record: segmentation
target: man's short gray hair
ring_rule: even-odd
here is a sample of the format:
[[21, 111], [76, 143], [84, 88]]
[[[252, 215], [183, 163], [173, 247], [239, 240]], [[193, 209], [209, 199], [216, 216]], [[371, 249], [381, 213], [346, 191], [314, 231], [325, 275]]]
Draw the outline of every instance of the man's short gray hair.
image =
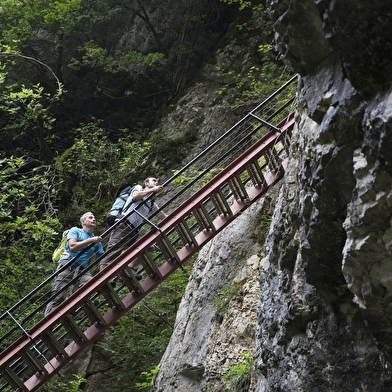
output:
[[149, 183], [150, 179], [154, 177], [147, 177], [143, 182], [142, 187], [144, 190], [146, 182]]
[[84, 213], [80, 218], [81, 225], [82, 223], [83, 225], [83, 223], [86, 219], [87, 216], [91, 214], [94, 215], [93, 213], [89, 211], [89, 212]]

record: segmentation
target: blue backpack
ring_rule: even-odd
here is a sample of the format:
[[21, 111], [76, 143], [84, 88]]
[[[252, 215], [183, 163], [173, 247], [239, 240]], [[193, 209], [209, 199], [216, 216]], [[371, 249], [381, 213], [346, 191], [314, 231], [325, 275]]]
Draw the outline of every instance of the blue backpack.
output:
[[106, 217], [106, 223], [110, 226], [111, 226], [115, 223], [116, 219], [120, 219], [122, 210], [128, 198], [135, 186], [128, 186], [121, 191], [119, 195], [114, 202], [111, 208]]

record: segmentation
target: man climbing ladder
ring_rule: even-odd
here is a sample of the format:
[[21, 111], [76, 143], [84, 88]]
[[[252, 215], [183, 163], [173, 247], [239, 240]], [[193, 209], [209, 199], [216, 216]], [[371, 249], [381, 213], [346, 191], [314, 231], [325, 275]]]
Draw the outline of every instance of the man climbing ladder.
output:
[[58, 270], [63, 268], [85, 248], [90, 245], [94, 245], [85, 251], [65, 269], [57, 275], [52, 287], [52, 295], [56, 295], [48, 304], [45, 311], [45, 316], [54, 310], [65, 299], [67, 290], [63, 290], [65, 286], [69, 284], [74, 279], [78, 277], [75, 283], [79, 288], [92, 279], [92, 275], [89, 271], [83, 272], [88, 266], [91, 258], [94, 254], [103, 254], [104, 252], [101, 242], [102, 238], [93, 234], [93, 230], [96, 226], [96, 219], [92, 212], [87, 212], [81, 216], [80, 221], [82, 225], [82, 229], [75, 227], [71, 228], [67, 235], [66, 251], [69, 251], [59, 261]]
[[[100, 261], [100, 270], [102, 270], [125, 250], [131, 246], [139, 237], [139, 228], [145, 222], [145, 218], [149, 217], [159, 209], [158, 205], [152, 199], [146, 200], [152, 193], [159, 193], [163, 191], [163, 187], [158, 184], [158, 180], [153, 177], [149, 177], [144, 180], [143, 185], [136, 185], [129, 196], [123, 208], [122, 213], [124, 214], [129, 212], [141, 203], [143, 203], [139, 208], [129, 215], [127, 221], [119, 223], [112, 232], [106, 250], [107, 255]], [[136, 272], [133, 268], [138, 264], [135, 260], [130, 266], [136, 278], [141, 280], [141, 275]], [[166, 214], [161, 210], [156, 216], [161, 220], [166, 218]], [[119, 246], [124, 237], [128, 237], [126, 241]]]

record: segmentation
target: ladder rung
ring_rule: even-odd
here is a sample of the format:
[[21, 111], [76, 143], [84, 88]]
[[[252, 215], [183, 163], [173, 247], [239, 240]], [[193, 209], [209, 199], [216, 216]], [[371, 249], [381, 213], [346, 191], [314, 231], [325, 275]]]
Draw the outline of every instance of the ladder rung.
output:
[[62, 321], [61, 319], [61, 323], [68, 333], [68, 334], [75, 342], [80, 341], [87, 341], [87, 338], [79, 326], [71, 315], [67, 315]]
[[183, 245], [193, 245], [197, 246], [197, 242], [194, 235], [192, 231], [185, 221], [179, 223], [176, 227], [178, 234], [181, 238]]
[[168, 260], [174, 260], [178, 262], [180, 262], [179, 258], [169, 239], [165, 236], [164, 236], [157, 240], [157, 244], [165, 258]]
[[110, 305], [115, 307], [118, 308], [124, 309], [125, 307], [122, 301], [115, 290], [114, 289], [111, 284], [103, 285], [100, 289], [100, 291], [103, 296]]
[[265, 156], [267, 160], [267, 164], [270, 171], [274, 172], [278, 171], [282, 169], [281, 160], [275, 148], [275, 146], [274, 145], [271, 149], [266, 152]]
[[220, 214], [232, 216], [232, 211], [228, 203], [226, 198], [223, 193], [221, 189], [218, 192], [213, 195], [212, 194], [212, 199], [215, 206]]
[[68, 356], [62, 345], [60, 344], [51, 330], [47, 330], [45, 334], [42, 338], [43, 343], [49, 350], [52, 354], [54, 356], [59, 356], [68, 357]]
[[138, 257], [139, 260], [141, 264], [146, 272], [148, 276], [156, 276], [160, 278], [162, 277], [162, 276], [157, 265], [154, 260], [149, 250], [147, 250]]
[[248, 172], [255, 186], [257, 185], [259, 186], [266, 187], [267, 183], [265, 179], [264, 175], [262, 171], [256, 160], [256, 161], [252, 162], [248, 167]]
[[2, 375], [9, 385], [11, 385], [14, 390], [19, 391], [17, 390], [23, 391], [27, 391], [27, 390], [23, 382], [15, 373], [11, 368], [7, 366], [1, 370]]
[[124, 270], [120, 271], [118, 275], [120, 276], [121, 280], [122, 283], [126, 285], [130, 292], [132, 291], [136, 291], [141, 293], [144, 292], [144, 291], [135, 276], [131, 269], [127, 266], [126, 266]]
[[29, 351], [25, 351], [25, 352], [21, 354], [22, 357], [24, 361], [30, 370], [33, 370], [32, 373], [43, 373], [47, 374], [47, 370], [44, 368], [43, 364], [38, 361]]
[[246, 200], [248, 196], [245, 187], [242, 182], [240, 177], [239, 176], [235, 176], [229, 182], [230, 189], [231, 189], [236, 200]]
[[103, 325], [107, 324], [106, 323], [101, 314], [91, 300], [92, 299], [88, 299], [83, 303], [82, 308], [84, 312], [89, 319], [92, 323], [97, 323]]
[[193, 211], [193, 213], [201, 228], [202, 229], [211, 230], [211, 229], [215, 231], [215, 228], [211, 217], [208, 213], [204, 205], [201, 205]]

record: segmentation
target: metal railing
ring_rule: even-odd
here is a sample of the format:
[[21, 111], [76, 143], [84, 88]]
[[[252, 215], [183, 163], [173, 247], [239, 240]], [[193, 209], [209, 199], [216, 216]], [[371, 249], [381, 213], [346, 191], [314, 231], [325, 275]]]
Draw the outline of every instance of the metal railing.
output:
[[[51, 297], [51, 285], [59, 270], [15, 305], [0, 316], [1, 337], [0, 342], [0, 372], [0, 391], [18, 390], [23, 391], [33, 391], [73, 357], [94, 341], [116, 321], [198, 251], [207, 242], [278, 181], [283, 177], [289, 149], [291, 132], [294, 122], [295, 76], [270, 97], [259, 105], [184, 167], [163, 183], [170, 198], [163, 202], [160, 209], [170, 216], [158, 225], [153, 219], [146, 223], [142, 237], [101, 272], [47, 316], [43, 317], [44, 310]], [[134, 260], [138, 260], [145, 277], [139, 283], [127, 265]], [[134, 212], [130, 211], [124, 218], [102, 234], [106, 242], [112, 230]], [[100, 261], [99, 257], [86, 269], [95, 273]], [[122, 280], [115, 288], [112, 283], [118, 275]], [[185, 184], [179, 181], [182, 177], [193, 178]]]

